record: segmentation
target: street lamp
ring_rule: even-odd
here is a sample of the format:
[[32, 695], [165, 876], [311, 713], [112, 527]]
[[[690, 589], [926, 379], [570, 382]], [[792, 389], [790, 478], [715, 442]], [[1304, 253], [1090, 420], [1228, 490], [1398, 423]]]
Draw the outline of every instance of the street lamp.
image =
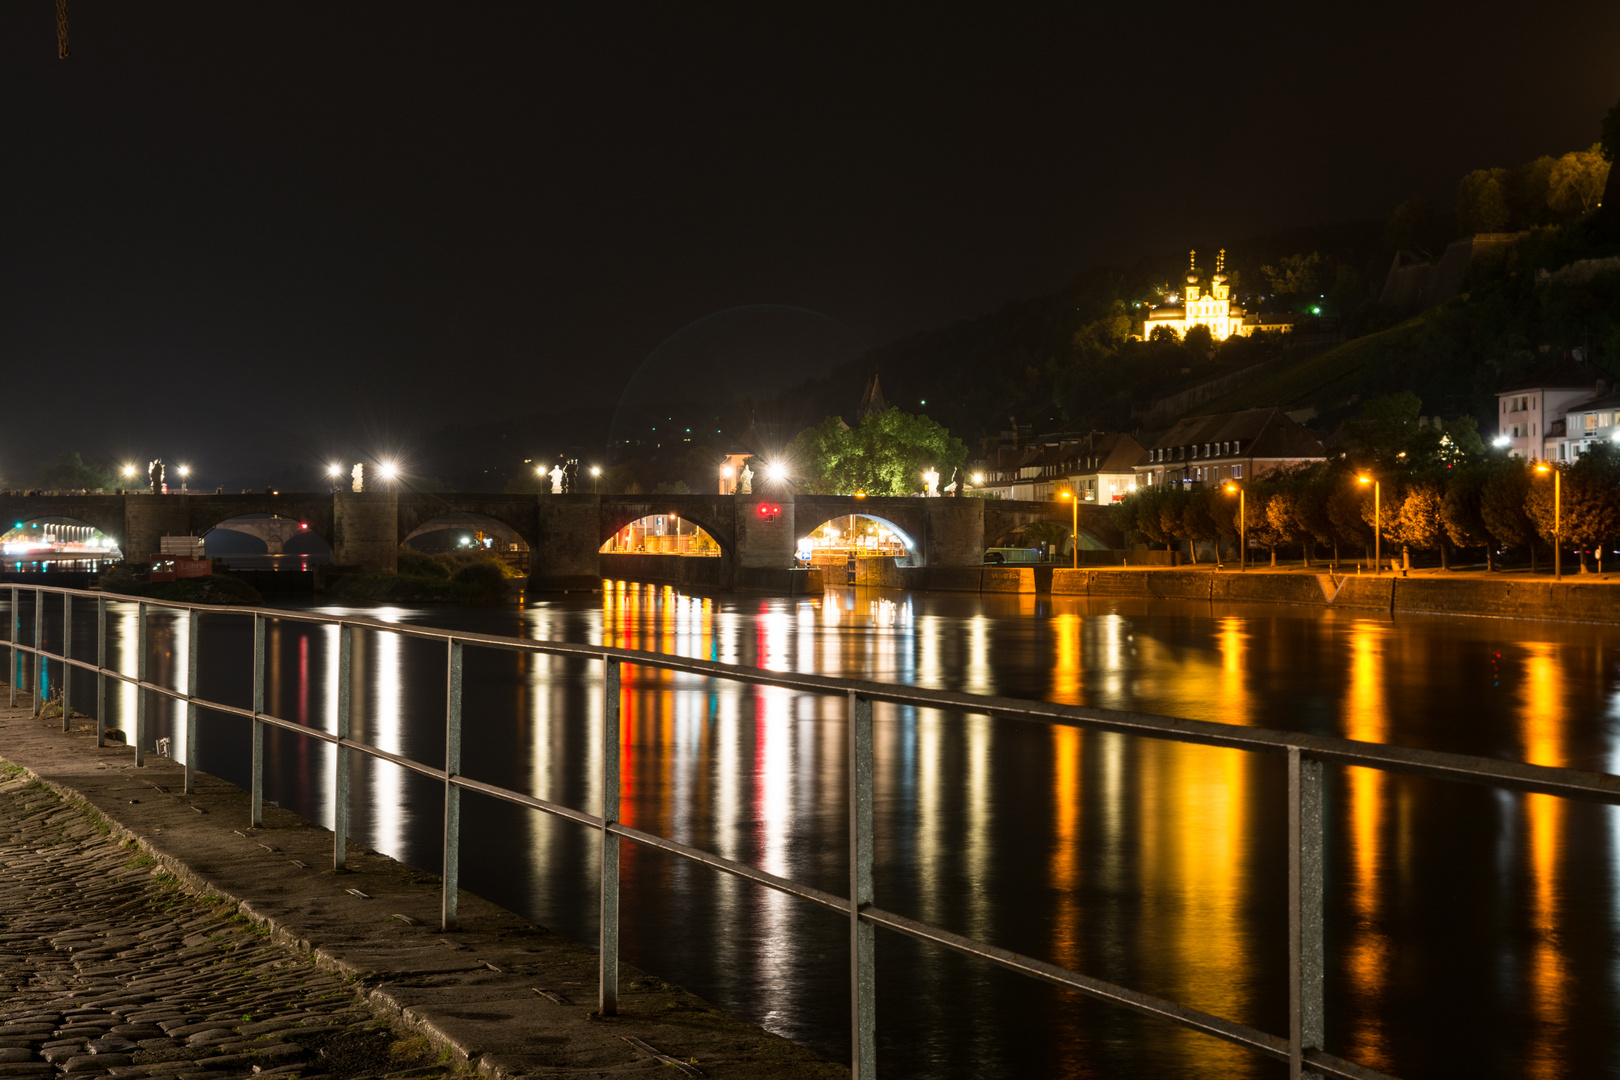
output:
[[1240, 572], [1245, 571], [1247, 551], [1246, 538], [1246, 492], [1243, 487], [1229, 481], [1225, 486], [1226, 494], [1238, 493], [1240, 501]]
[[599, 493], [599, 478], [602, 471], [600, 467], [593, 465], [589, 470], [593, 480], [593, 493]]
[[398, 468], [397, 464], [391, 461], [387, 461], [379, 463], [379, 475], [384, 481], [391, 482], [398, 476]]
[[766, 479], [773, 482], [781, 482], [786, 480], [788, 476], [788, 472], [784, 464], [778, 462], [772, 462], [765, 466]]
[[1072, 519], [1071, 548], [1073, 561], [1072, 565], [1074, 569], [1078, 569], [1078, 499], [1073, 492], [1067, 491], [1059, 493], [1062, 498], [1069, 499], [1071, 503]]
[[922, 474], [925, 485], [925, 495], [930, 497], [935, 495], [939, 479], [939, 473], [932, 466]]
[[187, 493], [187, 486], [186, 479], [189, 475], [190, 470], [188, 465], [180, 465], [178, 470], [182, 479], [182, 493]]
[[1555, 519], [1554, 538], [1555, 580], [1561, 580], [1561, 470], [1547, 462], [1541, 462], [1536, 467], [1536, 472], [1544, 474], [1551, 472], [1554, 478], [1555, 493]]
[[1375, 574], [1381, 574], [1381, 485], [1378, 479], [1365, 475], [1361, 475], [1357, 477], [1358, 483], [1365, 484], [1371, 483], [1374, 487], [1375, 503], [1375, 543], [1374, 548]]

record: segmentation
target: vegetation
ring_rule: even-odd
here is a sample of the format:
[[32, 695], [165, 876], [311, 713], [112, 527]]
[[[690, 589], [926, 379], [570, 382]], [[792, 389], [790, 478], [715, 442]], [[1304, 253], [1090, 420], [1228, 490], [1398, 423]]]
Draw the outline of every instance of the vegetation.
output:
[[[1582, 572], [1590, 556], [1601, 573], [1603, 546], [1620, 536], [1620, 448], [1600, 443], [1572, 463], [1542, 463], [1538, 468], [1523, 459], [1485, 450], [1470, 417], [1449, 423], [1422, 423], [1416, 396], [1406, 393], [1370, 401], [1346, 428], [1353, 448], [1347, 457], [1243, 482], [1246, 532], [1251, 544], [1269, 550], [1274, 562], [1279, 549], [1299, 550], [1308, 565], [1326, 545], [1338, 562], [1341, 545], [1370, 557], [1375, 526], [1387, 552], [1434, 552], [1443, 568], [1450, 564], [1453, 549], [1481, 549], [1490, 568], [1498, 551], [1526, 550], [1534, 567], [1537, 547], [1556, 540], [1553, 469], [1559, 472], [1558, 522], [1566, 547], [1580, 551]], [[1115, 508], [1116, 522], [1134, 542], [1169, 545], [1191, 543], [1196, 562], [1197, 545], [1232, 540], [1238, 531], [1239, 501], [1227, 490], [1162, 487], [1141, 489]], [[1378, 507], [1373, 486], [1359, 477], [1378, 480]]]
[[98, 584], [105, 592], [148, 597], [156, 600], [219, 605], [257, 604], [263, 600], [261, 594], [251, 586], [240, 580], [221, 573], [166, 582], [150, 582], [145, 566], [116, 566], [99, 574]]
[[856, 429], [849, 428], [839, 416], [831, 416], [800, 434], [788, 451], [792, 470], [801, 488], [820, 494], [852, 494], [860, 492], [876, 496], [902, 496], [923, 490], [923, 473], [932, 468], [939, 474], [941, 487], [949, 483], [952, 474], [966, 464], [967, 446], [931, 419], [891, 408], [885, 412], [869, 414]]
[[515, 568], [487, 551], [447, 552], [428, 555], [403, 546], [398, 556], [398, 573], [351, 575], [336, 580], [331, 590], [334, 594], [350, 598], [412, 603], [421, 602], [482, 603], [504, 601], [509, 595], [507, 581], [522, 575]]
[[46, 490], [111, 490], [116, 486], [114, 470], [99, 462], [85, 462], [78, 451], [65, 452], [56, 462], [42, 469], [36, 474], [35, 487]]

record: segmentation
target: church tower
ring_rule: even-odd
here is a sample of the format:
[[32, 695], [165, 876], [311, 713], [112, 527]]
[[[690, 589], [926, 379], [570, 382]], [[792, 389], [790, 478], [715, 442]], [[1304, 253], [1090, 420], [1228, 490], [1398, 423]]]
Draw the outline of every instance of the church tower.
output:
[[1218, 301], [1229, 301], [1229, 288], [1224, 270], [1224, 249], [1221, 249], [1218, 255], [1215, 275], [1212, 280], [1212, 290], [1214, 299]]
[[1189, 253], [1189, 272], [1186, 279], [1186, 302], [1191, 303], [1199, 300], [1199, 280], [1196, 269], [1196, 251], [1192, 249]]

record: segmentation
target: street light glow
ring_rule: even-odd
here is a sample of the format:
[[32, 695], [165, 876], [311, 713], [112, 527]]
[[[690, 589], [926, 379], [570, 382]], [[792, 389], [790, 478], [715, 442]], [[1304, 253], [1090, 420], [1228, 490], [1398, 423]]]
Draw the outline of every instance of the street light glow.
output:
[[126, 464], [122, 470], [123, 477], [130, 478], [135, 475], [135, 466]]
[[178, 471], [182, 478], [189, 476], [190, 470], [189, 466], [185, 465], [178, 466]]
[[601, 467], [592, 465], [590, 468], [590, 474], [593, 478], [601, 476]]
[[971, 478], [973, 484], [978, 485], [983, 483], [983, 474], [975, 472]]
[[396, 478], [398, 474], [398, 467], [393, 461], [386, 461], [379, 464], [379, 473], [383, 480], [392, 480]]
[[774, 462], [766, 465], [765, 471], [767, 479], [773, 481], [782, 481], [786, 479], [788, 475], [786, 467], [779, 462]]
[[326, 471], [326, 475], [330, 478], [335, 478], [342, 475], [342, 466], [338, 464], [328, 464]]

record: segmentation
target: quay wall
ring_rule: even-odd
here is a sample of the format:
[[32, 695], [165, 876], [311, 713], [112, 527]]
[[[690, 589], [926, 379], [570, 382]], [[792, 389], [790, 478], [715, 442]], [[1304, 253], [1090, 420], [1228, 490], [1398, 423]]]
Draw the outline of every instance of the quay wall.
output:
[[1051, 593], [1055, 596], [1120, 597], [1231, 602], [1261, 602], [1420, 614], [1434, 614], [1620, 623], [1620, 588], [1599, 582], [1532, 580], [1510, 578], [1361, 576], [1338, 577], [1327, 574], [1174, 570], [1086, 569], [1059, 568], [1052, 572]]

